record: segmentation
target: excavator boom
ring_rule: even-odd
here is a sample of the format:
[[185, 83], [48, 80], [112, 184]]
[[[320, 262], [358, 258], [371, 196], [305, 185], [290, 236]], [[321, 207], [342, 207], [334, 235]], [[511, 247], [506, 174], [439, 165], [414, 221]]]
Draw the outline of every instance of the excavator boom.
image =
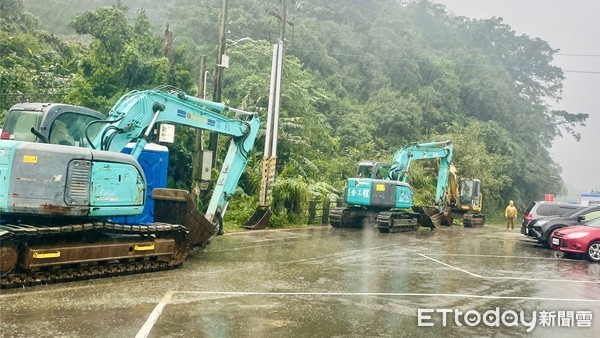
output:
[[[19, 123], [6, 124], [0, 138], [0, 181], [4, 182], [0, 188], [0, 288], [100, 277], [173, 268], [179, 266], [186, 260], [193, 246], [206, 246], [220, 224], [228, 202], [245, 168], [260, 125], [257, 115], [187, 95], [178, 90], [160, 90], [134, 91], [123, 96], [114, 106], [105, 120], [99, 113], [76, 106], [36, 104], [21, 105], [10, 111], [8, 118]], [[146, 177], [155, 169], [166, 183], [166, 167], [153, 165], [169, 157], [151, 157], [147, 166], [138, 163], [147, 152], [149, 139], [155, 125], [166, 122], [219, 133], [231, 137], [227, 153], [206, 214], [202, 216], [187, 191], [151, 186]], [[138, 223], [121, 220], [141, 214], [151, 197], [154, 203], [153, 219]], [[132, 142], [131, 155], [120, 153]], [[224, 115], [229, 110], [235, 117]], [[32, 120], [31, 127], [22, 127]], [[25, 133], [30, 128], [33, 136]]]

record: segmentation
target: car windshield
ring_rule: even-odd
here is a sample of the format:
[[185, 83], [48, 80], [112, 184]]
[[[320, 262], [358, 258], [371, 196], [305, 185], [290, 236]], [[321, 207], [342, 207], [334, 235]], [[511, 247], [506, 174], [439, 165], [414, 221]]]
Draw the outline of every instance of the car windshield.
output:
[[580, 212], [581, 211], [586, 209], [586, 207], [580, 207], [569, 211], [562, 216], [565, 217], [569, 217], [574, 215]]
[[600, 228], [600, 217], [598, 217], [593, 219], [588, 222], [586, 222], [587, 226], [596, 227]]
[[587, 206], [589, 207], [582, 207], [581, 209], [577, 209], [575, 212], [568, 216], [571, 217], [576, 217], [581, 215], [585, 215], [596, 210], [600, 210], [600, 208], [598, 207], [591, 207]]

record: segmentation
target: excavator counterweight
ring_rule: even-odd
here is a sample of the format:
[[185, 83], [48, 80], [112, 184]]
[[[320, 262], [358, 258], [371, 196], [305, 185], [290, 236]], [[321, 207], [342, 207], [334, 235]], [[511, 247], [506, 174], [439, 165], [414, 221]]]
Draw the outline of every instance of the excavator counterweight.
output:
[[[221, 104], [189, 96], [177, 89], [164, 87], [155, 90], [133, 91], [122, 96], [109, 112], [108, 117], [87, 108], [58, 104], [33, 103], [16, 105], [9, 112], [0, 137], [0, 230], [0, 287], [4, 288], [101, 277], [174, 268], [184, 263], [193, 247], [205, 247], [222, 225], [223, 214], [245, 168], [260, 125], [258, 115], [231, 108]], [[187, 190], [167, 189], [166, 147], [151, 144], [152, 132], [161, 123], [177, 124], [230, 136], [228, 150], [206, 212], [201, 215]], [[222, 113], [230, 109], [236, 116], [231, 118]]]

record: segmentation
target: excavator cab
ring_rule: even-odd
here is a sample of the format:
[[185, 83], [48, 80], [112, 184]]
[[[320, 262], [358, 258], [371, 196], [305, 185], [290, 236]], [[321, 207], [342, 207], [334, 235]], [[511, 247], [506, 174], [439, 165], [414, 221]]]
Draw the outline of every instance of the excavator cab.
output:
[[460, 185], [460, 203], [461, 209], [465, 210], [480, 211], [481, 209], [481, 183], [479, 179], [461, 178], [459, 183]]
[[463, 215], [463, 225], [466, 227], [480, 227], [484, 226], [485, 220], [485, 216], [480, 213], [482, 208], [482, 202], [481, 183], [479, 179], [461, 178], [459, 181], [460, 191], [459, 196], [460, 206], [459, 204], [460, 211]]
[[385, 179], [387, 179], [388, 175], [391, 165], [387, 163], [379, 162], [360, 162], [358, 166], [357, 171], [356, 177], [359, 178]]
[[88, 143], [85, 134], [87, 131], [89, 137], [93, 139], [101, 129], [99, 124], [88, 126], [90, 122], [105, 119], [104, 115], [97, 111], [83, 107], [64, 104], [50, 103], [24, 103], [12, 106], [9, 111], [6, 118], [4, 128], [0, 134], [0, 139], [29, 142], [35, 142], [84, 147], [88, 147]]

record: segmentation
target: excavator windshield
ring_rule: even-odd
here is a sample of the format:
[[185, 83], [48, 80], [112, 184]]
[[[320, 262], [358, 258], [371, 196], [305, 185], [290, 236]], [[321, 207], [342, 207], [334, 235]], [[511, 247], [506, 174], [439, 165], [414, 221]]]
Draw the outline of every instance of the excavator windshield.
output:
[[374, 163], [359, 163], [357, 170], [357, 174], [356, 174], [358, 178], [371, 178], [372, 173], [374, 165]]
[[358, 164], [357, 173], [357, 178], [387, 179], [391, 165], [387, 163], [374, 162], [362, 162]]
[[88, 136], [92, 139], [95, 138], [101, 128], [101, 124], [93, 124], [88, 127], [89, 123], [97, 120], [95, 117], [91, 116], [68, 112], [69, 113], [63, 113], [54, 120], [50, 129], [50, 135], [49, 139], [50, 143], [55, 144], [84, 147], [88, 147], [88, 144], [86, 136], [86, 128]]
[[11, 111], [8, 115], [3, 129], [1, 134], [1, 138], [19, 141], [33, 142], [36, 140], [36, 136], [30, 132], [32, 127], [38, 129], [43, 115], [42, 111]]
[[460, 201], [461, 205], [471, 205], [474, 201], [478, 201], [478, 199], [480, 192], [480, 181], [476, 179], [460, 179]]

